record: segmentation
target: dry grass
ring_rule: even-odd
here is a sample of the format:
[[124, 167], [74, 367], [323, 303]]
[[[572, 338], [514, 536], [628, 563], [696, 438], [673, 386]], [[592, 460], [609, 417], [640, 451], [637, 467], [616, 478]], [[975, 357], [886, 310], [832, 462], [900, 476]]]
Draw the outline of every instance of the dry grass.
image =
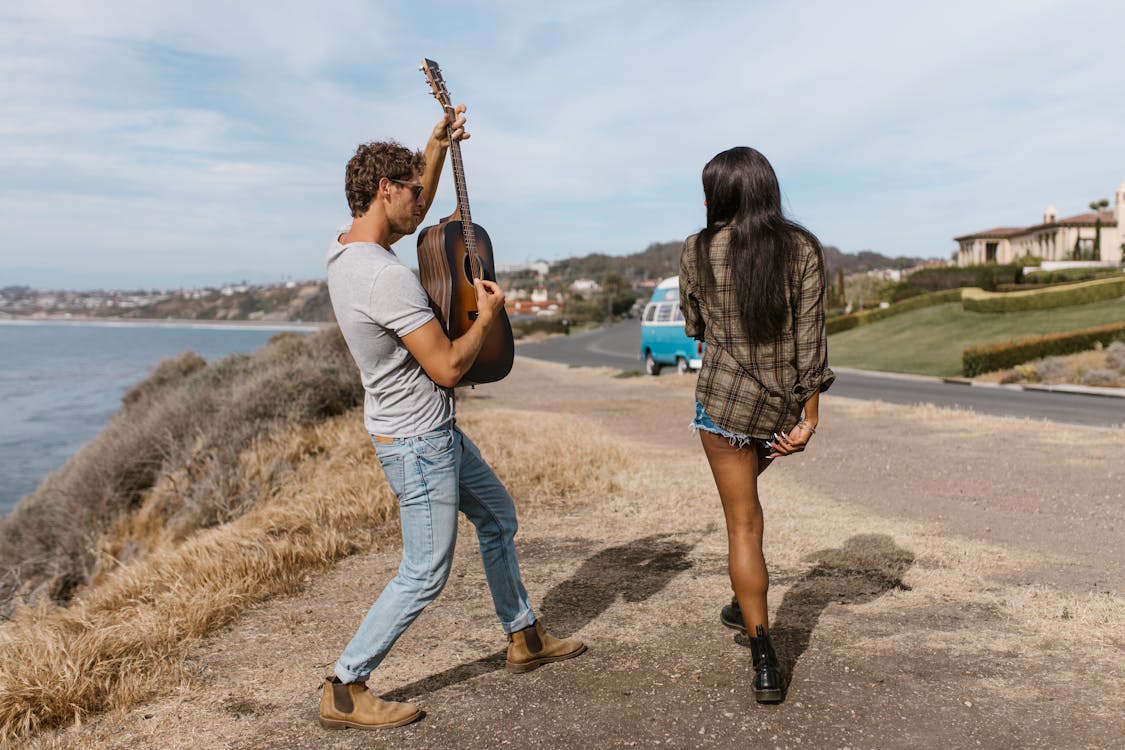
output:
[[[298, 590], [308, 575], [345, 556], [371, 547], [396, 511], [395, 500], [375, 462], [358, 413], [351, 413], [317, 425], [291, 428], [257, 441], [241, 458], [234, 482], [239, 488], [256, 487], [259, 503], [237, 519], [181, 539], [160, 526], [150, 506], [164, 504], [171, 489], [162, 484], [149, 494], [134, 519], [121, 521], [100, 546], [103, 551], [137, 543], [147, 549], [143, 561], [104, 569], [96, 584], [81, 590], [71, 606], [21, 607], [0, 630], [0, 741], [11, 745], [43, 728], [79, 721], [90, 713], [122, 708], [158, 693], [179, 677], [183, 656], [199, 638], [228, 623], [252, 603]], [[573, 420], [505, 411], [477, 415], [462, 421], [468, 431], [481, 433], [478, 443], [517, 498], [524, 502], [563, 501], [578, 492], [612, 494], [625, 488], [636, 464], [595, 426]], [[279, 477], [277, 466], [293, 467]]]
[[309, 335], [281, 334], [252, 356], [235, 355], [210, 365], [190, 352], [159, 364], [151, 376], [123, 397], [123, 408], [94, 440], [90, 442], [0, 522], [0, 620], [15, 600], [63, 602], [91, 578], [109, 554], [125, 558], [143, 551], [132, 545], [96, 554], [96, 539], [134, 514], [156, 484], [170, 489], [163, 503], [149, 503], [147, 510], [157, 525], [182, 539], [199, 528], [229, 521], [258, 500], [259, 487], [234, 482], [240, 458], [255, 440], [285, 425], [315, 423], [355, 407], [363, 396], [354, 365], [337, 329]]
[[490, 409], [459, 419], [512, 494], [522, 502], [562, 501], [581, 495], [617, 495], [631, 490], [641, 463], [595, 423], [580, 419], [503, 409]]

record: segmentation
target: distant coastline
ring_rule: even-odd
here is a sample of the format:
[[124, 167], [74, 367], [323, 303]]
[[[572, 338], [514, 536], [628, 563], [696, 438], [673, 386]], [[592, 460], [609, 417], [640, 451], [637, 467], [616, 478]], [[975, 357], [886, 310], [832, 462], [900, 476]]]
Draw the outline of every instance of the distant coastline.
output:
[[136, 327], [153, 328], [160, 327], [211, 330], [266, 330], [303, 332], [320, 330], [334, 324], [325, 322], [272, 321], [258, 320], [233, 320], [227, 321], [172, 318], [149, 319], [143, 318], [115, 318], [84, 316], [8, 316], [0, 315], [0, 325], [52, 325], [56, 324], [111, 327]]

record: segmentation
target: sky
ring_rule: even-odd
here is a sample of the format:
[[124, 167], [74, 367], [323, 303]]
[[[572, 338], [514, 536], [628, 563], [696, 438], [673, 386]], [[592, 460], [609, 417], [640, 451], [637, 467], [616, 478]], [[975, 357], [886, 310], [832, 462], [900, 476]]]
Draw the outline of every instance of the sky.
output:
[[[391, 138], [420, 149], [442, 113], [417, 65], [424, 56], [439, 62], [454, 101], [467, 104], [470, 138], [462, 149], [473, 218], [490, 234], [497, 263], [521, 263], [594, 253], [625, 254], [695, 233], [705, 220], [699, 173], [713, 154], [739, 144], [762, 150], [778, 173], [788, 214], [843, 251], [949, 258], [958, 235], [993, 227], [1038, 224], [1048, 203], [1065, 216], [1084, 211], [1091, 200], [1109, 198], [1125, 178], [1125, 85], [1121, 68], [1125, 6], [1115, 2], [1032, 0], [796, 2], [409, 2], [193, 0], [190, 4], [132, 0], [0, 0], [0, 286], [168, 289], [242, 281], [257, 283], [324, 278], [324, 254], [338, 227], [350, 220], [343, 189], [344, 166], [358, 143]], [[449, 165], [426, 225], [454, 211]], [[414, 236], [393, 248], [408, 265], [416, 265]]]

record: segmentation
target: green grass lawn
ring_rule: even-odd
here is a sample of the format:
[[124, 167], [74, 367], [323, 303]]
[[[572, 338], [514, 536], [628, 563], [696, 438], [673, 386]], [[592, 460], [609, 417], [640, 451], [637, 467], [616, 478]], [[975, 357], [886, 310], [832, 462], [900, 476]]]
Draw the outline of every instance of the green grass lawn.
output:
[[1014, 313], [977, 313], [964, 311], [959, 303], [949, 303], [900, 314], [881, 321], [829, 336], [829, 363], [834, 366], [941, 376], [960, 376], [962, 350], [971, 345], [1016, 339], [1047, 333], [1063, 332], [1125, 320], [1125, 298], [1069, 307]]

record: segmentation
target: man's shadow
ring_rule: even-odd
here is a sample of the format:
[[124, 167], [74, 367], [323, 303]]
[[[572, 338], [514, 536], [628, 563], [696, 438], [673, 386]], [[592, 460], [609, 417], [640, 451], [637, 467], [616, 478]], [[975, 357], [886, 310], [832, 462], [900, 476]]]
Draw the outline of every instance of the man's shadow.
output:
[[[797, 580], [785, 594], [769, 629], [781, 667], [786, 674], [792, 675], [796, 664], [808, 647], [812, 633], [825, 609], [833, 602], [843, 604], [865, 604], [892, 590], [910, 591], [910, 587], [901, 578], [915, 561], [912, 553], [896, 545], [891, 537], [879, 533], [852, 536], [839, 548], [820, 550], [803, 559], [807, 562], [816, 562], [815, 566]], [[738, 635], [735, 640], [744, 645], [748, 645], [744, 636]]]
[[[644, 601], [664, 588], [675, 575], [691, 567], [687, 556], [693, 545], [671, 539], [669, 535], [655, 535], [635, 540], [625, 545], [605, 549], [588, 558], [571, 577], [550, 589], [537, 609], [537, 616], [549, 624], [551, 632], [558, 637], [566, 637], [590, 623], [609, 608], [619, 597], [628, 602]], [[406, 701], [477, 677], [504, 668], [507, 653], [504, 649], [478, 659], [421, 679], [387, 693], [384, 697], [389, 700]]]

